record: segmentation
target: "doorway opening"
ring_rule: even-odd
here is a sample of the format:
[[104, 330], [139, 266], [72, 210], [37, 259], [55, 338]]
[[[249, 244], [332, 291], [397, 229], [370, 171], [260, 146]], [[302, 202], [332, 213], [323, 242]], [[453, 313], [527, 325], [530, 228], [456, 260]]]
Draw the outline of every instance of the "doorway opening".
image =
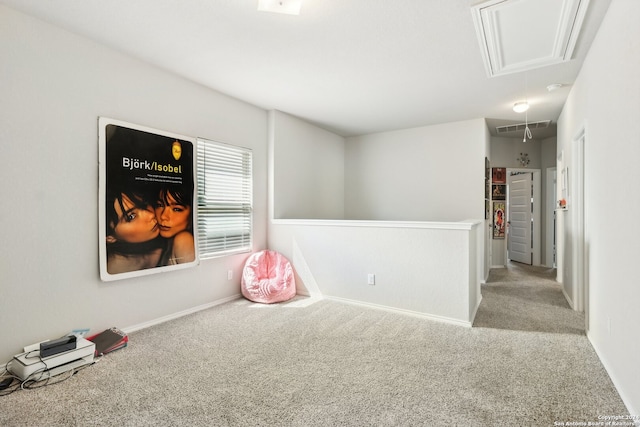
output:
[[541, 266], [541, 173], [539, 169], [507, 168], [507, 203], [506, 258], [507, 262], [514, 261], [529, 265]]

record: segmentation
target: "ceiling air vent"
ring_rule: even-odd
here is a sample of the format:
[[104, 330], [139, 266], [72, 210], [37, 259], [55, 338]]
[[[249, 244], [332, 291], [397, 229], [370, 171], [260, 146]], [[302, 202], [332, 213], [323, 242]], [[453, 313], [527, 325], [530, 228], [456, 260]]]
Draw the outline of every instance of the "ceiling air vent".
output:
[[522, 131], [524, 131], [527, 125], [531, 130], [536, 129], [540, 129], [549, 127], [551, 120], [543, 120], [545, 121], [532, 122], [527, 124], [523, 123], [496, 127], [497, 134], [501, 134]]

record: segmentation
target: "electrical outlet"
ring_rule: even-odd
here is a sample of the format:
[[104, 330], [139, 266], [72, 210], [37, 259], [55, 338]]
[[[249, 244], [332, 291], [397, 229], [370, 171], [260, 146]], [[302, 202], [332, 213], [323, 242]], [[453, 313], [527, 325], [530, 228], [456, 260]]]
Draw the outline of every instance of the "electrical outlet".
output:
[[232, 280], [233, 278], [233, 272], [232, 270], [228, 270], [227, 278], [228, 280]]
[[368, 285], [375, 285], [375, 274], [370, 273], [368, 276], [367, 281]]

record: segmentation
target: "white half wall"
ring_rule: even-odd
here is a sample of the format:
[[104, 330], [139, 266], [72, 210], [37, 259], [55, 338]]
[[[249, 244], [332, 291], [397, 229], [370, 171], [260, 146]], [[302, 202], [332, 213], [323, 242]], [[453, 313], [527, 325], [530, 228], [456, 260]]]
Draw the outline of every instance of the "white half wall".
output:
[[[640, 172], [636, 161], [640, 158], [640, 142], [636, 125], [640, 116], [640, 27], [638, 23], [640, 4], [637, 0], [613, 0], [611, 4], [561, 114], [558, 123], [558, 154], [563, 154], [562, 165], [574, 170], [573, 141], [582, 128], [585, 132], [585, 198], [585, 235], [587, 247], [588, 316], [589, 320], [588, 336], [631, 414], [640, 416], [640, 373], [637, 360], [640, 353], [640, 326], [638, 263], [640, 256], [640, 242], [637, 223], [640, 210], [638, 191]], [[568, 211], [562, 212], [559, 233], [562, 240], [558, 255], [563, 266], [562, 279], [565, 292], [573, 299], [576, 285], [572, 265], [573, 212], [571, 202], [573, 183], [569, 181]], [[558, 180], [562, 173], [558, 164]]]
[[[99, 279], [98, 234], [98, 116], [105, 116], [187, 136], [200, 137], [251, 148], [254, 156], [254, 245], [256, 250], [266, 248], [267, 216], [267, 112], [226, 96], [114, 51], [101, 45], [0, 5], [0, 92], [2, 96], [0, 107], [0, 180], [3, 184], [0, 241], [0, 364], [32, 343], [61, 336], [76, 328], [89, 328], [96, 333], [113, 325], [124, 329], [182, 312], [239, 294], [239, 277], [246, 254], [203, 261], [194, 268], [107, 283]], [[227, 280], [227, 270], [232, 270], [234, 279]]]
[[[482, 280], [483, 250], [482, 222], [436, 223], [381, 221], [304, 221], [274, 220], [270, 227], [269, 248], [279, 251], [292, 261], [299, 278], [307, 281], [297, 283], [300, 293], [317, 296], [314, 291], [326, 297], [398, 311], [465, 326], [471, 326], [481, 299], [480, 284]], [[368, 284], [369, 274], [375, 275], [375, 285]], [[307, 288], [310, 281], [315, 289]]]
[[346, 219], [365, 220], [418, 221], [461, 221], [469, 218], [484, 219], [484, 160], [487, 155], [487, 130], [484, 118], [347, 138], [345, 153], [345, 215]]

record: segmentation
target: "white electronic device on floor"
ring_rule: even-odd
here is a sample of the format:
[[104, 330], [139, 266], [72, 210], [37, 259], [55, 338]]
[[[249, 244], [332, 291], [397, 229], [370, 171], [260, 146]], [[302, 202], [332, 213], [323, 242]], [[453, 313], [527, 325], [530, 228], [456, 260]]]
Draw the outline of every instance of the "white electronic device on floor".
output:
[[7, 365], [7, 368], [15, 375], [19, 377], [22, 381], [28, 380], [40, 381], [79, 367], [92, 363], [94, 359], [95, 347], [94, 343], [83, 338], [77, 338], [76, 344], [76, 348], [46, 357], [41, 357], [39, 348], [16, 355]]

